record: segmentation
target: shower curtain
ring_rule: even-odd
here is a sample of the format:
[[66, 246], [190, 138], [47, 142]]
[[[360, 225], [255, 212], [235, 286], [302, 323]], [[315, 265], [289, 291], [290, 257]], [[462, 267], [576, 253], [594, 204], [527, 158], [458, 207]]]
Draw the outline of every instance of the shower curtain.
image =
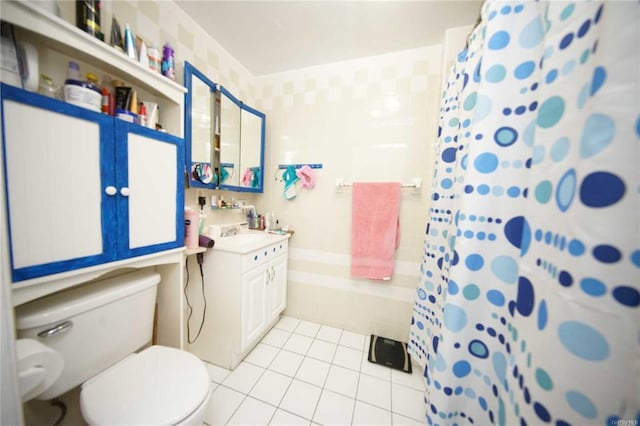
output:
[[640, 230], [639, 226], [640, 160], [640, 6], [639, 2], [590, 1], [517, 2], [489, 1], [482, 6], [482, 20], [470, 36], [468, 46], [460, 55], [443, 88], [432, 198], [423, 250], [423, 259], [410, 330], [409, 352], [425, 367], [425, 419], [429, 424], [574, 425], [637, 425], [640, 420]]

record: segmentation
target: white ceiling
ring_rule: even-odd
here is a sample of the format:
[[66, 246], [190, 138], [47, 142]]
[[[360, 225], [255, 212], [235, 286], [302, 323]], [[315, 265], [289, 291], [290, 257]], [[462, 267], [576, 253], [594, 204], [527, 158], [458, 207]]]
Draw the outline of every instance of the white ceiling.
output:
[[176, 3], [255, 76], [279, 72], [441, 43], [446, 28], [475, 24], [482, 0], [448, 1], [227, 1], [177, 0]]

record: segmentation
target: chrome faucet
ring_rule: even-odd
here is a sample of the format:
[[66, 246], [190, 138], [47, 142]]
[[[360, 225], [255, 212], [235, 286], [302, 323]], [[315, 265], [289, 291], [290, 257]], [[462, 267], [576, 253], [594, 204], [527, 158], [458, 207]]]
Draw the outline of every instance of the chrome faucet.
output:
[[237, 235], [241, 232], [242, 226], [238, 225], [233, 227], [226, 229], [222, 232], [221, 233], [221, 237], [227, 237]]

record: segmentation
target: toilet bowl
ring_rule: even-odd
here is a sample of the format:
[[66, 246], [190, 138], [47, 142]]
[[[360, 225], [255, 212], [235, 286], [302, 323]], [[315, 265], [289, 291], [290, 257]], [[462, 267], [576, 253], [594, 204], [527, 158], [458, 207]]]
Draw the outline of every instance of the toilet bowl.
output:
[[207, 371], [202, 361], [191, 353], [163, 346], [149, 346], [152, 333], [157, 286], [161, 276], [150, 269], [107, 279], [54, 294], [16, 307], [16, 325], [18, 336], [29, 349], [18, 362], [19, 387], [24, 401], [31, 399], [51, 400], [81, 384], [80, 407], [84, 419], [92, 425], [201, 425], [212, 389]]
[[152, 346], [138, 353], [131, 355], [83, 384], [80, 395], [80, 405], [83, 417], [91, 425], [201, 425], [212, 389], [205, 367], [197, 357], [187, 352], [161, 346]]

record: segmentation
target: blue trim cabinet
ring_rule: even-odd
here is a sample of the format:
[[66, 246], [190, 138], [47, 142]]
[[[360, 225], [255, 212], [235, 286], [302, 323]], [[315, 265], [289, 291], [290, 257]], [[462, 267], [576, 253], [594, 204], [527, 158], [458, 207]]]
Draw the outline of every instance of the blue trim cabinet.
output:
[[182, 169], [184, 162], [184, 141], [180, 138], [119, 120], [108, 116], [11, 86], [2, 84], [2, 153], [3, 157], [7, 224], [12, 281], [17, 282], [180, 247], [184, 244], [184, 191]]

